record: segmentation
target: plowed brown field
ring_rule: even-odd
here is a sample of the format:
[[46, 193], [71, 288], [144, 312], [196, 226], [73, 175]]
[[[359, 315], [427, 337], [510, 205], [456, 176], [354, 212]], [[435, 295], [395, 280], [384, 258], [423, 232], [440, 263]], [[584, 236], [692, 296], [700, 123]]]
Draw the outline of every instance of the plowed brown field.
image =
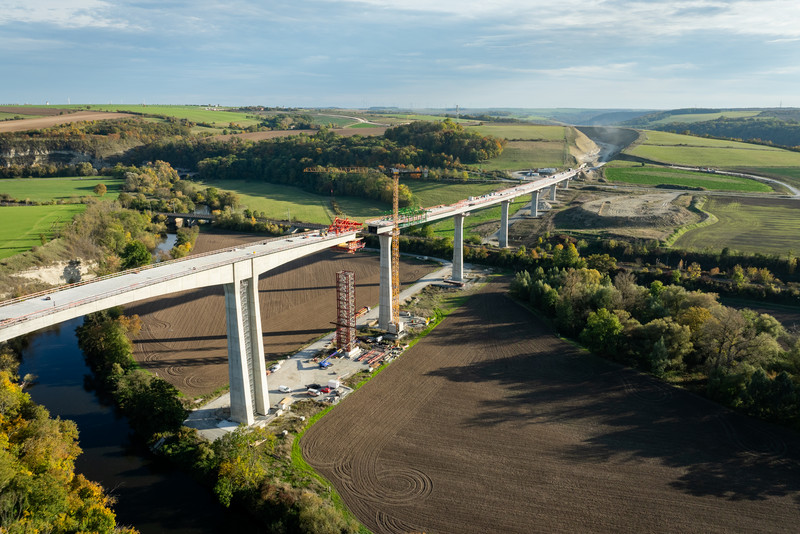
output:
[[127, 118], [134, 115], [123, 113], [100, 112], [82, 111], [84, 112], [66, 113], [63, 115], [45, 116], [40, 118], [5, 121], [0, 122], [0, 133], [22, 131], [46, 128], [59, 124], [82, 121], [90, 121]]
[[[143, 319], [143, 328], [135, 343], [135, 357], [142, 367], [167, 380], [189, 397], [207, 394], [228, 384], [227, 345], [223, 289], [218, 287], [178, 293], [142, 302], [127, 308], [127, 313], [138, 313]], [[357, 307], [374, 306], [378, 300], [379, 278], [379, 260], [377, 255], [366, 253], [352, 255], [333, 251], [326, 251], [293, 262], [263, 275], [259, 282], [264, 348], [267, 359], [277, 359], [332, 330], [336, 312], [335, 273], [341, 270], [355, 271]], [[199, 253], [263, 239], [251, 234], [203, 234], [199, 236], [195, 251]], [[433, 270], [436, 266], [411, 260], [401, 260], [401, 283], [411, 283]]]
[[528, 312], [505, 298], [506, 283], [492, 282], [418, 344], [308, 430], [301, 442], [304, 457], [335, 485], [347, 505], [365, 525], [376, 533], [625, 532], [797, 532], [800, 522], [800, 435], [740, 416], [703, 399], [585, 353], [553, 336], [550, 330]]

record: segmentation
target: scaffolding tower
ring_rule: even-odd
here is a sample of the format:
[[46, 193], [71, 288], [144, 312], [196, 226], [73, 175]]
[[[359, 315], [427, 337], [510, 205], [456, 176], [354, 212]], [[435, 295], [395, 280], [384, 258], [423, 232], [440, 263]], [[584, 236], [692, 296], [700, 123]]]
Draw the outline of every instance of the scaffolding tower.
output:
[[336, 275], [337, 299], [336, 342], [336, 347], [348, 353], [352, 350], [356, 339], [356, 320], [354, 275], [354, 271], [338, 271]]

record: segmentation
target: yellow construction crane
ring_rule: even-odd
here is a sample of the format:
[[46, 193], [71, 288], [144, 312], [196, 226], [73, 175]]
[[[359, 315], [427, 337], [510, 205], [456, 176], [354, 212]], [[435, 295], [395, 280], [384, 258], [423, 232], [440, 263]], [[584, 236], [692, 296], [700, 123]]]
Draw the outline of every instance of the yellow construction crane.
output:
[[378, 172], [384, 174], [391, 172], [393, 180], [392, 240], [391, 261], [391, 282], [392, 304], [390, 323], [395, 327], [397, 334], [400, 331], [399, 297], [400, 291], [399, 268], [399, 234], [399, 175], [403, 173], [410, 174], [414, 173], [427, 175], [428, 169], [393, 167], [389, 169], [382, 168], [346, 167], [329, 167], [316, 166], [304, 168], [304, 172], [321, 173], [329, 172], [350, 173]]
[[392, 215], [393, 219], [392, 238], [391, 275], [392, 303], [391, 318], [390, 323], [395, 326], [395, 333], [400, 334], [399, 295], [400, 291], [399, 270], [399, 234], [399, 178], [400, 170], [397, 168], [391, 168], [393, 179], [393, 210]]

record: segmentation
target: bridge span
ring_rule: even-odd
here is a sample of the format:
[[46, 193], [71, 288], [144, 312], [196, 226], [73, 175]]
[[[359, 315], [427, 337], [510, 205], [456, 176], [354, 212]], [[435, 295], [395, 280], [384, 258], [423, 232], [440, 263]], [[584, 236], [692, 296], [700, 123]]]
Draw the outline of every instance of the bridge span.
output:
[[[284, 238], [278, 238], [166, 262], [131, 270], [14, 299], [0, 303], [0, 342], [94, 312], [150, 298], [193, 289], [223, 285], [225, 297], [231, 406], [231, 418], [239, 423], [253, 424], [257, 415], [267, 415], [269, 407], [266, 373], [258, 299], [258, 276], [270, 270], [304, 256], [356, 239], [356, 232], [329, 233], [315, 231]], [[422, 218], [400, 220], [401, 227], [455, 217], [453, 279], [460, 282], [463, 277], [463, 219], [472, 211], [500, 204], [502, 209], [500, 246], [507, 246], [509, 204], [515, 198], [529, 193], [532, 197], [531, 215], [537, 216], [540, 191], [550, 188], [550, 199], [555, 201], [557, 184], [565, 186], [580, 171], [571, 169], [550, 177], [478, 197], [472, 197], [451, 205], [426, 208]], [[390, 257], [393, 220], [385, 218], [366, 222], [367, 230], [380, 236], [380, 281], [379, 326], [388, 330], [392, 302]]]
[[285, 263], [354, 239], [357, 233], [353, 232], [323, 235], [319, 232], [297, 234], [290, 238], [278, 238], [130, 270], [81, 283], [66, 286], [0, 303], [0, 342], [97, 311], [171, 293], [217, 285], [223, 285], [225, 297], [231, 404], [231, 418], [237, 422], [253, 424], [256, 414], [267, 415], [269, 406], [258, 297], [258, 276]]
[[[566, 190], [570, 182], [586, 165], [582, 164], [579, 168], [560, 172], [550, 177], [526, 183], [477, 197], [472, 197], [450, 205], [443, 205], [424, 209], [422, 213], [411, 218], [401, 217], [399, 221], [401, 227], [417, 225], [453, 217], [454, 221], [454, 242], [452, 272], [452, 281], [463, 281], [463, 248], [464, 234], [463, 227], [464, 219], [472, 211], [492, 207], [499, 204], [501, 208], [501, 222], [499, 236], [499, 245], [504, 248], [508, 246], [509, 206], [515, 198], [531, 194], [531, 216], [537, 217], [540, 193], [549, 188], [551, 201], [556, 201], [556, 188], [560, 183]], [[391, 322], [392, 295], [391, 248], [393, 221], [391, 215], [380, 219], [365, 221], [366, 230], [370, 233], [378, 235], [380, 246], [379, 328], [389, 330]]]

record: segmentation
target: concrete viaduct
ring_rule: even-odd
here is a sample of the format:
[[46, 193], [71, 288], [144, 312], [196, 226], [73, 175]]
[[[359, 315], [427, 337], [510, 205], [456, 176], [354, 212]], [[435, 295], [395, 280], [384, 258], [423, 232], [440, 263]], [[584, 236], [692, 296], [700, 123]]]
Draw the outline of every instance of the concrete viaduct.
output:
[[[252, 425], [257, 415], [266, 415], [269, 409], [266, 373], [258, 299], [258, 277], [265, 272], [297, 259], [355, 239], [355, 231], [337, 234], [314, 232], [295, 235], [289, 238], [278, 238], [152, 265], [14, 299], [0, 303], [0, 342], [97, 311], [186, 290], [223, 285], [225, 297], [231, 405], [231, 420]], [[453, 280], [461, 281], [463, 277], [463, 219], [472, 211], [501, 204], [502, 210], [500, 246], [507, 246], [509, 204], [516, 197], [531, 194], [531, 215], [537, 216], [540, 191], [550, 189], [550, 199], [555, 201], [557, 184], [562, 184], [565, 188], [578, 171], [571, 169], [551, 177], [482, 196], [464, 200], [452, 205], [427, 208], [423, 220], [400, 220], [401, 227], [455, 217]], [[391, 305], [391, 242], [392, 220], [384, 218], [365, 222], [366, 230], [380, 237], [380, 281], [379, 326], [387, 330], [390, 321]]]
[[[531, 194], [531, 216], [537, 217], [540, 194], [543, 190], [550, 189], [550, 201], [556, 200], [556, 188], [559, 183], [566, 189], [570, 181], [581, 169], [570, 169], [547, 178], [522, 184], [478, 197], [472, 197], [454, 204], [427, 208], [423, 217], [408, 220], [400, 218], [401, 227], [431, 222], [451, 217], [454, 217], [454, 253], [451, 279], [455, 281], [463, 281], [463, 242], [464, 236], [463, 227], [464, 219], [470, 212], [501, 204], [501, 224], [499, 236], [499, 247], [508, 247], [508, 233], [509, 207], [512, 200], [523, 195]], [[380, 249], [379, 328], [388, 330], [391, 319], [392, 299], [391, 246], [393, 222], [391, 216], [380, 219], [365, 222], [367, 232], [379, 235]]]

